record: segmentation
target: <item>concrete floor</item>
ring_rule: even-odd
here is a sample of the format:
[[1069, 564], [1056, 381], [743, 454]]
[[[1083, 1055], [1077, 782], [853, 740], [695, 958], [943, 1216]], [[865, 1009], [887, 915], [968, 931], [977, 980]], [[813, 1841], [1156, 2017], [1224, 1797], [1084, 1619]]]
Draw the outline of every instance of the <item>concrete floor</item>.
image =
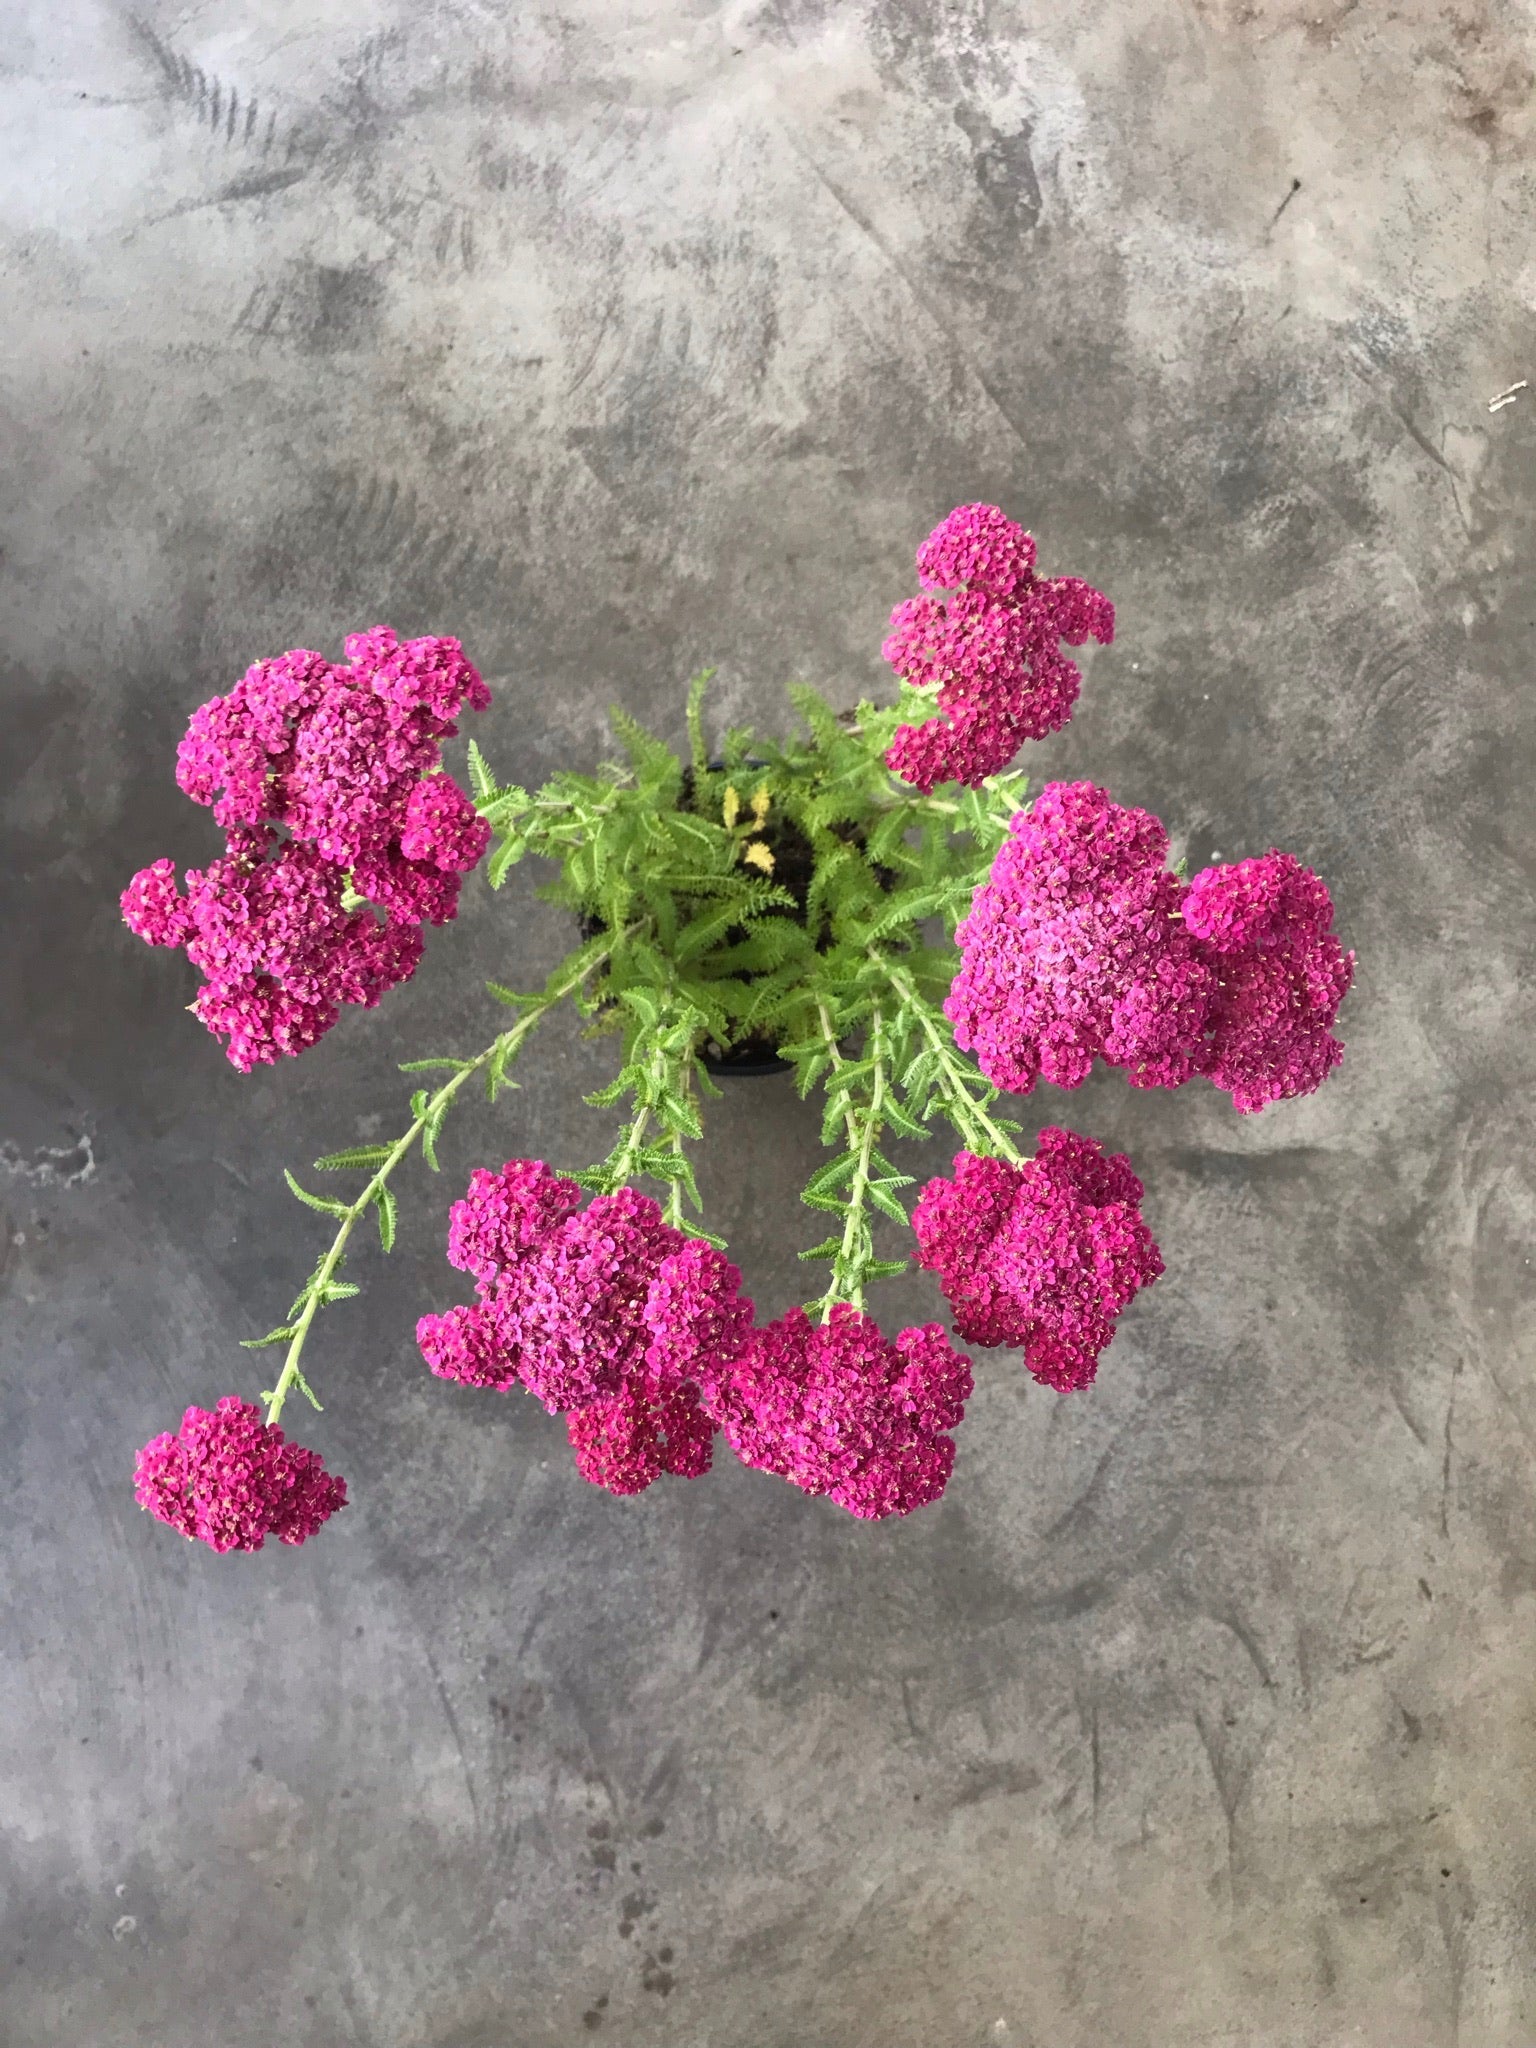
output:
[[[1533, 1455], [1532, 621], [1536, 387], [1491, 414], [1492, 395], [1535, 370], [1531, 15], [1482, 0], [1035, 0], [436, 0], [4, 1], [4, 681], [0, 1151], [5, 1599], [0, 1678], [1, 2038], [8, 2048], [562, 2048], [592, 2039], [649, 2048], [1524, 2048], [1536, 2037]], [[1360, 961], [1342, 1070], [1318, 1097], [1241, 1120], [1210, 1089], [1137, 1096], [1112, 1077], [1026, 1103], [1131, 1151], [1170, 1270], [1130, 1313], [1094, 1392], [1060, 1403], [987, 1354], [949, 1497], [907, 1524], [870, 1528], [735, 1466], [619, 1504], [580, 1483], [540, 1409], [432, 1382], [410, 1341], [416, 1314], [457, 1297], [441, 1217], [471, 1163], [527, 1151], [578, 1164], [607, 1142], [578, 1095], [604, 1077], [606, 1049], [550, 1035], [488, 1126], [451, 1129], [444, 1181], [406, 1184], [401, 1248], [311, 1347], [324, 1417], [295, 1416], [356, 1502], [308, 1549], [222, 1559], [184, 1545], [133, 1506], [132, 1451], [191, 1402], [267, 1384], [236, 1339], [273, 1323], [320, 1242], [278, 1170], [398, 1124], [408, 1054], [478, 1048], [493, 1028], [478, 982], [542, 973], [565, 941], [522, 870], [500, 899], [476, 882], [413, 985], [297, 1063], [242, 1079], [183, 1010], [196, 978], [119, 926], [116, 891], [158, 854], [200, 863], [217, 840], [170, 773], [188, 712], [257, 657], [376, 622], [459, 633], [498, 691], [479, 736], [508, 776], [595, 761], [611, 698], [680, 733], [680, 679], [713, 659], [723, 711], [773, 722], [792, 675], [846, 698], [880, 683], [879, 632], [926, 528], [965, 498], [998, 499], [1121, 608], [1072, 725], [1034, 758], [1160, 810], [1197, 861], [1288, 846], [1323, 870]], [[705, 1181], [761, 1305], [795, 1298], [814, 1119], [771, 1081], [722, 1103]], [[902, 1282], [889, 1312], [934, 1313], [937, 1295]]]

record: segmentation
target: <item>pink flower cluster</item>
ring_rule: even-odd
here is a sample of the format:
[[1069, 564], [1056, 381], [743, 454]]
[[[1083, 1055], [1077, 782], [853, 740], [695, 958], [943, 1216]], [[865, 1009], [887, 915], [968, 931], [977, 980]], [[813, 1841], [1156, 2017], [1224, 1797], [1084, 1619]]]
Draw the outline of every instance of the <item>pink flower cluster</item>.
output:
[[[253, 666], [233, 689], [195, 712], [178, 752], [177, 783], [195, 801], [210, 806], [228, 838], [224, 857], [186, 876], [187, 895], [178, 894], [173, 862], [164, 858], [136, 875], [121, 898], [125, 922], [151, 944], [183, 947], [206, 981], [192, 1007], [241, 1070], [307, 1049], [336, 1022], [343, 1003], [370, 1005], [413, 973], [422, 953], [422, 926], [453, 918], [463, 877], [483, 856], [491, 832], [463, 791], [440, 769], [439, 751], [462, 704], [484, 710], [490, 693], [453, 638], [402, 641], [382, 626], [347, 639], [345, 667], [304, 649]], [[385, 915], [342, 908], [348, 885]]]
[[954, 1179], [936, 1178], [925, 1186], [912, 1216], [921, 1264], [938, 1275], [961, 1337], [978, 1345], [1022, 1347], [1027, 1368], [1039, 1382], [1065, 1393], [1092, 1382], [1100, 1354], [1113, 1336], [1115, 1321], [1139, 1289], [1164, 1272], [1162, 1257], [1138, 1210], [1144, 1189], [1123, 1154], [1105, 1156], [1098, 1142], [1052, 1126], [1040, 1132], [1036, 1157], [1020, 1165], [963, 1151], [954, 1158]]
[[618, 1494], [638, 1493], [664, 1472], [691, 1478], [709, 1470], [714, 1429], [698, 1398], [699, 1374], [739, 1349], [751, 1324], [751, 1303], [738, 1299], [741, 1273], [721, 1252], [665, 1223], [656, 1202], [627, 1188], [594, 1199], [583, 1212], [579, 1187], [538, 1161], [512, 1160], [498, 1174], [477, 1168], [465, 1197], [450, 1211], [449, 1262], [474, 1277], [479, 1302], [420, 1318], [417, 1341], [433, 1373], [469, 1385], [505, 1390], [521, 1382], [553, 1412], [564, 1412], [582, 1475]]
[[824, 1495], [855, 1516], [871, 1520], [909, 1512], [940, 1498], [954, 1465], [955, 1447], [951, 1433], [960, 1423], [973, 1383], [970, 1361], [951, 1347], [939, 1323], [904, 1329], [888, 1342], [874, 1319], [844, 1303], [834, 1307], [829, 1321], [818, 1326], [799, 1307], [754, 1333], [736, 1360], [712, 1381], [706, 1402], [742, 1463], [781, 1476], [812, 1495]]
[[178, 1433], [155, 1436], [138, 1454], [134, 1488], [140, 1505], [186, 1537], [201, 1540], [217, 1552], [260, 1550], [269, 1535], [289, 1544], [302, 1544], [348, 1501], [345, 1481], [326, 1472], [321, 1456], [303, 1446], [286, 1442], [282, 1429], [265, 1424], [258, 1406], [227, 1395], [210, 1411], [188, 1406]]
[[579, 1471], [590, 1481], [618, 1494], [638, 1493], [663, 1473], [695, 1478], [708, 1470], [717, 1427], [746, 1464], [778, 1474], [866, 1519], [905, 1512], [939, 1497], [954, 1462], [951, 1438], [972, 1385], [969, 1362], [949, 1347], [938, 1324], [903, 1331], [889, 1344], [871, 1318], [840, 1306], [827, 1325], [815, 1329], [800, 1309], [756, 1331], [737, 1267], [715, 1248], [666, 1224], [655, 1201], [626, 1188], [581, 1207], [580, 1189], [538, 1161], [512, 1160], [498, 1174], [479, 1168], [450, 1218], [448, 1259], [475, 1279], [478, 1302], [421, 1318], [417, 1341], [433, 1373], [468, 1385], [506, 1390], [519, 1382], [566, 1420]]
[[1191, 880], [1183, 901], [1183, 918], [1198, 954], [1208, 961], [1216, 986], [1206, 1021], [1206, 1073], [1216, 1086], [1231, 1093], [1238, 1111], [1256, 1111], [1270, 1102], [1313, 1092], [1343, 1057], [1343, 1046], [1329, 1029], [1352, 982], [1355, 954], [1346, 952], [1332, 930], [1333, 904], [1323, 879], [1290, 854], [1273, 849], [1266, 855], [1202, 870]]
[[1125, 1069], [1133, 1085], [1173, 1087], [1205, 1074], [1245, 1112], [1315, 1089], [1343, 1054], [1330, 1029], [1352, 977], [1354, 959], [1331, 930], [1332, 904], [1323, 881], [1286, 853], [1205, 869], [1186, 886], [1166, 867], [1167, 832], [1151, 813], [1115, 804], [1104, 790], [1083, 782], [1047, 784], [1031, 809], [1019, 813], [956, 937], [963, 957], [945, 1005], [959, 1045], [975, 1051], [981, 1070], [999, 1087], [1028, 1093], [1040, 1077], [1066, 1089], [1082, 1084], [1097, 1057]]
[[1078, 578], [1038, 578], [1034, 572], [1036, 549], [1032, 537], [993, 505], [958, 506], [918, 548], [917, 567], [924, 594], [897, 605], [891, 616], [892, 631], [882, 647], [885, 658], [907, 684], [935, 692], [939, 715], [919, 726], [900, 726], [885, 759], [892, 771], [925, 792], [950, 779], [972, 786], [1009, 765], [1023, 742], [1058, 730], [1070, 717], [1082, 680], [1077, 666], [1060, 653], [1061, 640], [1076, 647], [1090, 637], [1107, 644], [1114, 636], [1114, 610], [1108, 598]]

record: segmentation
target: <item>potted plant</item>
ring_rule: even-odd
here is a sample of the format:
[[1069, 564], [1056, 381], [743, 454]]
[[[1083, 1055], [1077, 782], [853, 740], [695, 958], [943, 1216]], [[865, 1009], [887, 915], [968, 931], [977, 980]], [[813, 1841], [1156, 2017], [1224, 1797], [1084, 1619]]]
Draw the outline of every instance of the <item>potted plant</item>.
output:
[[[349, 638], [343, 664], [304, 650], [262, 663], [194, 714], [178, 758], [177, 781], [226, 830], [226, 852], [179, 888], [169, 860], [136, 874], [122, 898], [127, 924], [150, 943], [182, 947], [206, 978], [192, 1009], [242, 1070], [303, 1052], [353, 1003], [374, 1004], [418, 967], [425, 928], [454, 918], [463, 876], [484, 860], [492, 890], [527, 856], [551, 865], [546, 893], [573, 915], [573, 947], [540, 990], [487, 985], [496, 1020], [480, 1047], [403, 1061], [418, 1081], [397, 1137], [319, 1157], [342, 1194], [287, 1181], [332, 1233], [286, 1319], [253, 1346], [283, 1346], [282, 1363], [260, 1405], [228, 1395], [139, 1452], [136, 1497], [164, 1522], [221, 1550], [306, 1540], [346, 1499], [344, 1483], [278, 1426], [291, 1394], [314, 1400], [303, 1362], [318, 1312], [359, 1291], [342, 1273], [360, 1225], [394, 1244], [399, 1168], [418, 1149], [431, 1170], [445, 1118], [497, 1100], [529, 1035], [565, 1004], [615, 1045], [615, 1077], [589, 1101], [613, 1114], [607, 1155], [569, 1172], [527, 1156], [480, 1168], [449, 1211], [447, 1255], [475, 1297], [422, 1315], [416, 1345], [434, 1374], [493, 1391], [523, 1387], [566, 1418], [578, 1470], [616, 1495], [707, 1471], [719, 1437], [740, 1458], [864, 1518], [906, 1513], [944, 1492], [973, 1367], [939, 1322], [884, 1333], [869, 1291], [907, 1262], [876, 1254], [877, 1218], [911, 1231], [911, 1255], [938, 1278], [964, 1345], [1016, 1349], [1036, 1380], [1063, 1393], [1088, 1386], [1121, 1312], [1163, 1269], [1131, 1163], [1088, 1135], [1048, 1127], [1026, 1157], [1004, 1101], [1045, 1079], [1072, 1089], [1102, 1060], [1139, 1088], [1214, 1083], [1243, 1114], [1316, 1088], [1343, 1054], [1331, 1027], [1353, 973], [1321, 878], [1279, 850], [1185, 876], [1171, 867], [1163, 824], [1089, 783], [1048, 783], [1030, 805], [1013, 758], [1070, 717], [1081, 676], [1061, 647], [1113, 638], [1111, 603], [1080, 579], [1039, 575], [1032, 537], [994, 506], [952, 512], [917, 551], [921, 593], [896, 607], [884, 652], [900, 680], [895, 704], [837, 712], [811, 688], [788, 691], [804, 731], [787, 739], [745, 727], [706, 737], [706, 674], [688, 688], [686, 758], [615, 709], [622, 760], [530, 790], [500, 781], [472, 739], [465, 790], [440, 762], [462, 710], [485, 711], [490, 694], [455, 639], [400, 640], [384, 627]], [[802, 1193], [827, 1233], [804, 1252], [825, 1282], [806, 1304], [760, 1325], [723, 1242], [705, 1227], [691, 1156], [722, 1080], [766, 1065], [792, 1068], [801, 1095], [820, 1094], [827, 1159]], [[942, 1124], [959, 1140], [952, 1174], [916, 1186], [890, 1154]]]

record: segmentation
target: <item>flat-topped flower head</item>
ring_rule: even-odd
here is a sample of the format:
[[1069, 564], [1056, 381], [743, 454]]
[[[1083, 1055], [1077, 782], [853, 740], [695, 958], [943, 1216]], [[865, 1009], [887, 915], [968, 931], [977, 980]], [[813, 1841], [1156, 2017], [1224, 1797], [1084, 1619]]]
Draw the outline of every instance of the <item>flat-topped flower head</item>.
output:
[[516, 1159], [507, 1161], [498, 1174], [479, 1167], [472, 1172], [466, 1196], [451, 1206], [447, 1256], [452, 1265], [483, 1283], [495, 1282], [505, 1269], [518, 1269], [529, 1255], [540, 1252], [553, 1233], [581, 1207], [582, 1193], [576, 1182], [553, 1172], [542, 1160]]
[[472, 870], [483, 856], [491, 838], [491, 826], [480, 817], [470, 799], [450, 776], [438, 772], [418, 780], [410, 792], [400, 837], [400, 853], [411, 861], [429, 863], [448, 874], [465, 874]]
[[990, 774], [997, 773], [1012, 757], [1012, 750], [1005, 752], [1007, 737], [996, 718], [968, 707], [915, 726], [900, 726], [884, 758], [891, 771], [926, 794], [943, 782], [953, 781], [975, 787]]
[[347, 1500], [345, 1481], [326, 1472], [321, 1456], [306, 1447], [287, 1442], [280, 1427], [266, 1425], [258, 1406], [227, 1395], [210, 1411], [188, 1406], [178, 1433], [157, 1435], [138, 1453], [134, 1488], [140, 1505], [186, 1537], [206, 1542], [216, 1552], [260, 1550], [268, 1536], [296, 1545], [311, 1537]]
[[612, 1492], [636, 1492], [663, 1472], [694, 1477], [708, 1468], [713, 1428], [698, 1404], [698, 1385], [716, 1380], [740, 1352], [751, 1328], [752, 1303], [740, 1296], [740, 1270], [717, 1249], [666, 1223], [655, 1200], [626, 1187], [581, 1206], [580, 1188], [538, 1160], [508, 1160], [499, 1173], [476, 1169], [466, 1195], [450, 1212], [449, 1259], [475, 1278], [479, 1302], [420, 1319], [417, 1341], [432, 1372], [468, 1385], [504, 1390], [522, 1383], [552, 1412], [567, 1413], [580, 1471]]
[[871, 1519], [909, 1512], [940, 1497], [953, 1467], [954, 1443], [948, 1432], [958, 1425], [973, 1384], [969, 1361], [953, 1350], [939, 1324], [902, 1330], [893, 1342], [886, 1339], [874, 1319], [842, 1302], [820, 1326], [798, 1308], [753, 1333], [732, 1366], [703, 1389], [704, 1405], [743, 1463], [787, 1479], [808, 1493], [826, 1495], [850, 1513]]
[[960, 506], [928, 537], [918, 552], [918, 571], [927, 593], [896, 606], [882, 654], [905, 683], [932, 695], [939, 714], [924, 724], [900, 726], [885, 759], [892, 771], [926, 792], [949, 779], [972, 786], [1007, 767], [1025, 740], [1042, 738], [1067, 723], [1080, 688], [1080, 670], [1060, 652], [1060, 642], [1111, 641], [1115, 617], [1109, 600], [1079, 578], [1041, 579], [1034, 574], [1035, 544], [1031, 536], [993, 505]]
[[1027, 1368], [1037, 1380], [1064, 1393], [1090, 1384], [1119, 1315], [1137, 1292], [1164, 1271], [1161, 1255], [1139, 1212], [1143, 1187], [1123, 1154], [1106, 1155], [1095, 1141], [1053, 1126], [1040, 1132], [1036, 1157], [1019, 1166], [963, 1151], [956, 1155], [954, 1179], [935, 1178], [922, 1192], [912, 1218], [921, 1264], [938, 1275], [962, 1338], [979, 1345], [1021, 1347]]
[[162, 858], [135, 874], [120, 899], [124, 921], [135, 935], [153, 946], [182, 947], [195, 929], [190, 907], [179, 893], [174, 862], [168, 858]]
[[430, 1369], [436, 1376], [476, 1388], [506, 1391], [519, 1382], [517, 1357], [505, 1344], [494, 1316], [483, 1304], [455, 1305], [442, 1314], [428, 1313], [418, 1320], [416, 1331], [417, 1343]]
[[1166, 865], [1167, 837], [1161, 822], [1148, 812], [1115, 804], [1104, 790], [1082, 783], [1048, 783], [1031, 809], [1019, 813], [956, 935], [962, 958], [945, 1006], [960, 1047], [974, 1051], [984, 1074], [998, 1086], [1027, 1094], [1039, 1077], [1068, 1088], [1082, 1084], [1098, 1057], [1125, 1068], [1134, 1086], [1174, 1086], [1200, 1071], [1204, 1053], [1201, 1031], [1213, 989], [1213, 979], [1178, 915], [1183, 890]]
[[643, 1313], [655, 1273], [665, 1257], [682, 1247], [683, 1234], [664, 1223], [659, 1205], [651, 1198], [624, 1187], [612, 1195], [595, 1197], [586, 1211], [570, 1218], [496, 1298], [498, 1321], [509, 1345], [517, 1348], [521, 1380], [551, 1412], [562, 1412], [618, 1392], [626, 1377], [640, 1370], [651, 1338]]
[[925, 589], [951, 590], [965, 586], [1002, 599], [1012, 598], [1032, 584], [1037, 551], [1033, 537], [995, 505], [974, 503], [958, 506], [942, 520], [918, 548], [916, 560], [919, 579]]
[[310, 847], [292, 839], [278, 843], [269, 831], [236, 835], [237, 851], [186, 875], [187, 895], [177, 895], [173, 864], [161, 860], [135, 877], [121, 898], [126, 923], [150, 943], [181, 946], [206, 979], [191, 1008], [208, 1029], [223, 1041], [230, 1062], [243, 1071], [307, 1049], [335, 1024], [344, 1005], [372, 1006], [415, 972], [423, 948], [415, 926], [381, 924], [370, 911], [343, 909], [344, 876]]
[[578, 1471], [587, 1481], [621, 1497], [637, 1494], [664, 1474], [685, 1478], [702, 1477], [711, 1467], [714, 1427], [691, 1387], [664, 1383], [650, 1371], [628, 1377], [617, 1394], [593, 1402], [568, 1414], [567, 1427]]
[[277, 821], [315, 842], [325, 856], [349, 867], [366, 851], [380, 851], [399, 835], [414, 782], [437, 765], [440, 741], [456, 732], [454, 717], [463, 702], [484, 710], [491, 697], [456, 639], [430, 637], [402, 644], [387, 626], [348, 639], [348, 664], [333, 664], [312, 650], [299, 649], [253, 665], [228, 693], [211, 699], [194, 713], [178, 754], [177, 781], [188, 796], [213, 808], [216, 821], [229, 828]]
[[184, 793], [200, 804], [211, 806], [217, 823], [227, 827], [251, 826], [283, 817], [285, 801], [281, 778], [291, 761], [298, 721], [341, 685], [340, 671], [313, 650], [295, 649], [278, 657], [254, 664], [226, 695], [214, 697], [194, 712], [178, 751], [176, 779]]
[[344, 650], [351, 668], [366, 680], [369, 688], [407, 718], [422, 713], [439, 727], [440, 736], [451, 737], [456, 729], [451, 722], [464, 704], [477, 712], [489, 708], [491, 692], [464, 654], [460, 640], [451, 636], [425, 636], [404, 642], [386, 625], [347, 637]]
[[476, 1277], [479, 1304], [421, 1318], [417, 1337], [431, 1372], [474, 1386], [525, 1386], [554, 1412], [564, 1411], [582, 1474], [613, 1493], [635, 1493], [665, 1472], [692, 1478], [707, 1469], [715, 1427], [722, 1427], [736, 1455], [868, 1519], [906, 1512], [941, 1494], [955, 1459], [951, 1437], [971, 1393], [971, 1364], [933, 1322], [887, 1340], [875, 1320], [842, 1304], [820, 1328], [800, 1309], [756, 1332], [737, 1268], [717, 1248], [669, 1226], [654, 1200], [627, 1187], [575, 1209], [575, 1188], [536, 1159], [510, 1159], [497, 1175], [480, 1168], [452, 1218], [450, 1260]]
[[1292, 855], [1273, 849], [1263, 856], [1202, 870], [1191, 880], [1183, 902], [1184, 922], [1216, 983], [1205, 1021], [1207, 1053], [1203, 1068], [1217, 1087], [1231, 1093], [1236, 1109], [1244, 1113], [1315, 1090], [1343, 1057], [1343, 1046], [1330, 1030], [1352, 981], [1355, 959], [1332, 931], [1333, 904], [1323, 879]]
[[956, 935], [962, 960], [944, 1007], [960, 1047], [974, 1051], [982, 1071], [998, 1086], [1027, 1093], [1041, 1077], [1065, 1088], [1080, 1085], [1098, 1058], [1123, 1068], [1134, 1086], [1174, 1086], [1205, 1074], [1245, 1113], [1315, 1089], [1343, 1056], [1331, 1029], [1355, 966], [1332, 929], [1333, 905], [1321, 877], [1282, 851], [1204, 870], [1185, 886], [1166, 867], [1167, 835], [1153, 814], [1113, 803], [1106, 791], [1086, 783], [1048, 783], [1032, 808], [1019, 813]]
[[[177, 782], [195, 801], [210, 806], [229, 836], [224, 859], [188, 876], [188, 899], [177, 896], [173, 864], [160, 860], [135, 876], [121, 897], [125, 922], [152, 945], [182, 945], [208, 979], [192, 1008], [242, 1070], [302, 1051], [333, 1026], [344, 1003], [371, 1004], [412, 974], [422, 952], [421, 925], [443, 923], [455, 916], [462, 880], [489, 845], [490, 829], [461, 789], [440, 769], [439, 748], [462, 701], [483, 708], [490, 695], [454, 639], [402, 642], [386, 627], [350, 639], [346, 667], [303, 649], [254, 665], [228, 693], [195, 711], [178, 754]], [[340, 907], [349, 886], [384, 913], [385, 921]]]
[[690, 1238], [660, 1263], [647, 1293], [643, 1314], [649, 1340], [645, 1356], [649, 1370], [661, 1385], [708, 1380], [739, 1354], [752, 1325], [753, 1304], [740, 1295], [742, 1276], [739, 1268], [721, 1251], [701, 1239]]

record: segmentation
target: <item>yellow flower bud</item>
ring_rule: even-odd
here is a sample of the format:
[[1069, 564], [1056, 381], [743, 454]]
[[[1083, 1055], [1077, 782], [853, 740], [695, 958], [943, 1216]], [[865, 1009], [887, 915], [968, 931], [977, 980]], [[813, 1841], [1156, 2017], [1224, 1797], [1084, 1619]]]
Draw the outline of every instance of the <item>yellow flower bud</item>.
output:
[[722, 809], [724, 823], [727, 829], [733, 829], [739, 816], [741, 807], [739, 794], [734, 786], [728, 785], [725, 791]]
[[774, 870], [774, 856], [766, 844], [761, 841], [752, 841], [743, 848], [742, 860], [757, 867], [766, 874], [771, 874]]

